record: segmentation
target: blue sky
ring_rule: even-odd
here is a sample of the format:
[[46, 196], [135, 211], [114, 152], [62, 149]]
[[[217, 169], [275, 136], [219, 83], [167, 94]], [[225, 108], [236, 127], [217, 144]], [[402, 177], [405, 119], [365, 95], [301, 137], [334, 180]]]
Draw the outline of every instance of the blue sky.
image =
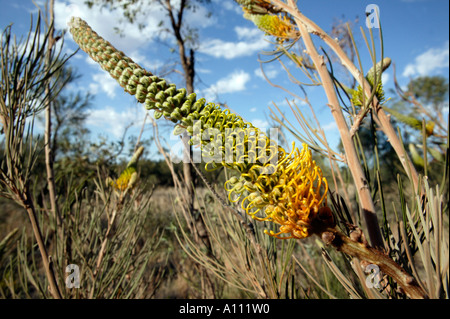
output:
[[[198, 96], [203, 96], [213, 102], [225, 102], [233, 110], [247, 120], [262, 128], [270, 127], [268, 107], [276, 103], [288, 118], [294, 119], [286, 100], [294, 98], [280, 89], [272, 86], [262, 77], [258, 57], [261, 51], [274, 49], [266, 37], [249, 21], [243, 18], [240, 8], [231, 0], [213, 0], [211, 4], [202, 6], [185, 17], [191, 27], [198, 28], [200, 43], [196, 57], [196, 70], [198, 77], [195, 86]], [[369, 35], [364, 21], [366, 5], [373, 3], [379, 5], [383, 34], [385, 55], [391, 58], [396, 67], [396, 74], [400, 85], [406, 85], [410, 78], [423, 75], [443, 75], [448, 77], [449, 59], [449, 2], [444, 0], [388, 0], [378, 1], [340, 0], [318, 0], [314, 1], [298, 1], [301, 11], [325, 30], [330, 31], [334, 19], [354, 20], [358, 16], [359, 21], [354, 30], [365, 70], [369, 69], [371, 64], [367, 49], [361, 34], [360, 27]], [[58, 29], [66, 28], [67, 20], [73, 15], [82, 17], [97, 32], [148, 70], [156, 74], [178, 61], [178, 55], [169, 49], [176, 48], [172, 39], [158, 40], [156, 31], [161, 18], [166, 19], [158, 8], [142, 8], [146, 15], [140, 19], [147, 24], [143, 30], [139, 30], [136, 25], [123, 24], [123, 37], [119, 36], [114, 30], [122, 16], [120, 12], [86, 8], [83, 0], [55, 0], [56, 25]], [[136, 123], [128, 133], [137, 135], [145, 115], [144, 107], [136, 104], [133, 97], [128, 96], [117, 83], [88, 58], [81, 50], [69, 61], [83, 77], [69, 89], [90, 91], [96, 95], [87, 124], [94, 137], [100, 134], [117, 140], [130, 123]], [[29, 29], [30, 13], [36, 13], [36, 9], [31, 0], [6, 1], [0, 0], [2, 9], [0, 13], [0, 25], [2, 29], [10, 23], [14, 23], [13, 32], [19, 36]], [[308, 97], [332, 146], [339, 142], [338, 131], [332, 119], [323, 90], [319, 87], [306, 87]], [[264, 65], [265, 73], [272, 82], [285, 87], [302, 96], [298, 87], [290, 82], [285, 71], [277, 61]], [[77, 48], [68, 32], [65, 38], [65, 52], [71, 53]], [[384, 74], [384, 83], [387, 88], [393, 87], [393, 67]], [[173, 73], [168, 79], [181, 87], [183, 81], [180, 75]], [[308, 108], [303, 102], [296, 100], [297, 105], [310, 115]], [[375, 40], [378, 45], [378, 34], [374, 28]], [[212, 13], [210, 18], [205, 17], [208, 12]], [[44, 0], [35, 1], [42, 5]]]

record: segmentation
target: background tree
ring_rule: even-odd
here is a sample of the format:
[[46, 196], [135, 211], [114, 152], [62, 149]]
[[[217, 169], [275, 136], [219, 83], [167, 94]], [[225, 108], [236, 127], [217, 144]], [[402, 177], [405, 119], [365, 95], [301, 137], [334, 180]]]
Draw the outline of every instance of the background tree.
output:
[[[52, 137], [53, 155], [53, 160], [59, 157], [73, 157], [85, 155], [86, 151], [81, 149], [81, 144], [85, 144], [89, 131], [84, 124], [88, 116], [88, 112], [91, 105], [92, 94], [79, 91], [76, 92], [63, 90], [52, 103], [53, 123]], [[68, 84], [75, 83], [80, 77], [71, 66], [66, 65], [60, 70], [62, 79], [63, 77]]]
[[[411, 79], [405, 89], [402, 89], [394, 75], [395, 87], [398, 97], [387, 110], [402, 127], [405, 143], [408, 147], [415, 164], [427, 174], [427, 167], [429, 163], [440, 164], [444, 164], [447, 145], [448, 125], [444, 116], [444, 110], [447, 105], [448, 108], [448, 79], [442, 76], [423, 76]], [[427, 157], [431, 154], [431, 158]]]

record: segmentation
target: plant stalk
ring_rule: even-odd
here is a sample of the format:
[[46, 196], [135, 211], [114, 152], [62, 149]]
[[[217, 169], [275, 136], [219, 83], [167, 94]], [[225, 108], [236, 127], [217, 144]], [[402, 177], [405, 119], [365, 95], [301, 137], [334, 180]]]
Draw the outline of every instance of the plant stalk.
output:
[[[45, 159], [47, 175], [47, 180], [50, 200], [51, 210], [57, 223], [57, 227], [56, 231], [60, 233], [62, 223], [56, 199], [56, 190], [53, 165], [54, 161], [54, 157], [52, 149], [51, 134], [51, 129], [52, 125], [51, 116], [52, 111], [51, 106], [51, 83], [50, 85], [51, 78], [49, 78], [45, 90], [45, 95], [47, 99], [45, 107], [45, 120], [46, 118], [44, 135], [45, 143]], [[50, 0], [50, 4], [49, 13], [50, 21], [48, 21], [49, 29], [48, 47], [46, 54], [46, 66], [50, 68], [51, 62], [51, 55], [54, 43], [55, 43], [54, 32], [54, 0]]]
[[370, 247], [363, 243], [355, 241], [347, 236], [335, 227], [336, 228], [329, 228], [320, 235], [326, 244], [331, 245], [339, 251], [364, 261], [378, 266], [382, 272], [393, 278], [410, 298], [415, 299], [428, 299], [426, 292], [422, 289], [415, 279], [384, 253], [378, 249]]
[[[362, 168], [351, 136], [343, 113], [339, 105], [339, 101], [335, 91], [333, 81], [326, 67], [323, 56], [320, 56], [317, 51], [306, 26], [301, 20], [294, 16], [295, 20], [305, 44], [306, 49], [316, 67], [320, 77], [328, 100], [332, 115], [338, 127], [346, 157], [348, 166], [351, 172], [357, 191], [361, 205], [368, 235], [372, 246], [382, 248], [384, 245], [379, 225], [369, 187]], [[292, 0], [287, 2], [294, 7], [295, 5]]]
[[51, 295], [56, 299], [62, 299], [62, 296], [59, 290], [54, 272], [50, 264], [50, 259], [47, 252], [43, 239], [41, 231], [37, 221], [35, 210], [33, 203], [28, 199], [29, 197], [27, 193], [26, 195], [28, 198], [22, 198], [22, 203], [26, 210], [28, 214], [32, 227], [33, 231], [43, 262], [47, 278], [49, 282], [50, 290]]

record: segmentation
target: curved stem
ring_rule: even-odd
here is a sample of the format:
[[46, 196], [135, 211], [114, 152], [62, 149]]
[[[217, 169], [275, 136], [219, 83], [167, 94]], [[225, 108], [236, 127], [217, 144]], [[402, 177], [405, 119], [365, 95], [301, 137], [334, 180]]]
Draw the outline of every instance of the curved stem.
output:
[[335, 227], [336, 228], [330, 228], [323, 232], [321, 236], [325, 243], [332, 246], [337, 249], [337, 250], [359, 259], [378, 266], [382, 272], [393, 278], [401, 287], [408, 296], [413, 299], [428, 299], [426, 292], [421, 288], [417, 281], [388, 256], [381, 251], [377, 249], [370, 247], [363, 243], [355, 241], [350, 238]]

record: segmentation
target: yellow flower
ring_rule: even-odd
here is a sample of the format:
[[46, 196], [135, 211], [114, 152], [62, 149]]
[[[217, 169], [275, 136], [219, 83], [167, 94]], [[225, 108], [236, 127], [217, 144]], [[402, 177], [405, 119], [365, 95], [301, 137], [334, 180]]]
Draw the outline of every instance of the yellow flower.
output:
[[135, 180], [137, 176], [136, 169], [132, 167], [127, 167], [122, 173], [117, 180], [112, 183], [112, 186], [118, 190], [124, 192], [127, 188], [132, 187]]
[[136, 170], [139, 159], [142, 155], [144, 151], [144, 147], [140, 146], [133, 155], [129, 162], [128, 162], [126, 167], [124, 171], [122, 172], [117, 180], [113, 181], [109, 179], [110, 183], [109, 184], [116, 189], [122, 192], [133, 189], [138, 179], [137, 170]]
[[[285, 154], [284, 158], [280, 160], [276, 168], [276, 173], [272, 175], [260, 175], [257, 179], [255, 185], [258, 191], [250, 194], [242, 201], [242, 207], [255, 219], [261, 221], [271, 221], [277, 224], [281, 225], [278, 233], [265, 231], [268, 235], [283, 239], [292, 238], [304, 238], [310, 236], [313, 231], [313, 222], [316, 218], [321, 207], [326, 205], [328, 186], [326, 179], [323, 177], [321, 169], [317, 166], [307, 145], [303, 143], [303, 150], [300, 152], [295, 146], [290, 154]], [[259, 217], [255, 215], [264, 208], [265, 217]], [[282, 238], [281, 234], [288, 234]]]
[[282, 16], [267, 14], [263, 15], [257, 14], [257, 15], [245, 13], [244, 17], [252, 21], [259, 28], [267, 34], [272, 36], [277, 37], [279, 42], [283, 42], [290, 37], [295, 33], [295, 28], [286, 16]]

